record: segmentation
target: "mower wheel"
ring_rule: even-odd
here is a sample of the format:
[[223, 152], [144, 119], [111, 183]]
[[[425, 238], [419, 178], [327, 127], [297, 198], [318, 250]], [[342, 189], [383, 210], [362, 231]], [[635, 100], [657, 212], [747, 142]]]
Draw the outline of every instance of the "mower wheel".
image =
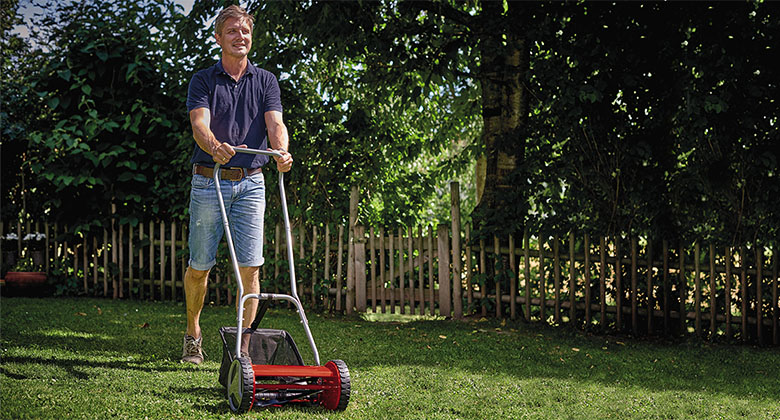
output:
[[230, 368], [227, 380], [227, 395], [229, 404], [232, 411], [236, 413], [244, 413], [251, 409], [254, 401], [254, 389], [255, 379], [250, 359], [247, 357], [240, 357], [233, 361]]
[[343, 411], [347, 407], [351, 393], [351, 381], [349, 371], [346, 364], [341, 360], [330, 360], [325, 366], [336, 374], [336, 378], [333, 382], [338, 386], [338, 390], [329, 391], [323, 392], [321, 403], [324, 408], [331, 410]]

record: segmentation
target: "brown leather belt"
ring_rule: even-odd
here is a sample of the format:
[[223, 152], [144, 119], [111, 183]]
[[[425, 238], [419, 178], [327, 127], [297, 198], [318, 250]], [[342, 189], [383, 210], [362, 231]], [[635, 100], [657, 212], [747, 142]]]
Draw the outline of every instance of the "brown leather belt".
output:
[[[233, 168], [229, 167], [220, 167], [220, 178], [224, 180], [239, 181], [246, 177], [262, 172], [262, 167], [254, 168], [243, 168], [237, 167]], [[210, 178], [214, 178], [214, 170], [213, 168], [197, 164], [193, 164], [193, 174], [201, 175]]]

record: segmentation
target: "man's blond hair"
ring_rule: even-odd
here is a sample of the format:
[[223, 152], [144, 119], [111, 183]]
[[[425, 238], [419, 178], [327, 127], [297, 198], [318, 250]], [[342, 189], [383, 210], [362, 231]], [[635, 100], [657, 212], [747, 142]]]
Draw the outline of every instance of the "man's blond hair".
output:
[[250, 27], [250, 31], [253, 30], [254, 16], [246, 12], [245, 9], [237, 5], [232, 5], [223, 9], [218, 15], [215, 21], [215, 33], [222, 36], [222, 30], [226, 21], [231, 18], [236, 18], [240, 21], [247, 21]]

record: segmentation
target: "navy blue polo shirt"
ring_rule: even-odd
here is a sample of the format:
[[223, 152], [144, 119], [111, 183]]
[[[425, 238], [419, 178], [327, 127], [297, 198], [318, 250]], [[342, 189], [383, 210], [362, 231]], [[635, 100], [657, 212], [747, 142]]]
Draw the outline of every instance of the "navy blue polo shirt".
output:
[[[268, 146], [264, 114], [269, 111], [282, 111], [278, 81], [274, 75], [249, 63], [245, 73], [237, 83], [229, 74], [228, 76], [220, 61], [212, 66], [196, 73], [191, 80], [188, 89], [187, 106], [188, 112], [198, 108], [207, 108], [210, 112], [210, 128], [217, 140], [235, 146], [244, 144], [250, 148], [266, 150]], [[269, 157], [261, 155], [237, 154], [224, 166], [234, 167], [257, 168], [267, 164]], [[214, 167], [214, 162], [211, 156], [199, 147], [196, 142], [191, 162]]]

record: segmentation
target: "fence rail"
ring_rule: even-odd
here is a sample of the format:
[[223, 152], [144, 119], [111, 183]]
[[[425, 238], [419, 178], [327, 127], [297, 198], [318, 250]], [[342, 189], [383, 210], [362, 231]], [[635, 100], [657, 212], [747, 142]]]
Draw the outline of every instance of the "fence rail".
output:
[[[472, 242], [468, 226], [461, 232], [455, 202], [452, 225], [388, 229], [350, 225], [297, 226], [293, 229], [299, 292], [305, 304], [348, 313], [366, 311], [462, 317], [471, 315], [520, 318], [531, 321], [641, 334], [674, 335], [690, 333], [709, 338], [721, 336], [764, 344], [779, 345], [778, 252], [773, 249], [737, 247], [718, 248], [708, 244], [673, 244], [633, 238], [599, 236], [572, 233], [564, 237], [541, 237], [528, 233]], [[135, 226], [118, 224], [95, 234], [78, 235], [61, 226], [42, 223], [1, 223], [0, 237], [16, 236], [14, 240], [4, 239], [0, 265], [7, 269], [18, 257], [33, 257], [48, 273], [64, 263], [78, 278], [80, 292], [115, 298], [167, 300], [183, 300], [183, 277], [188, 260], [186, 226], [183, 222], [156, 221]], [[280, 225], [266, 234], [266, 262], [261, 271], [261, 285], [276, 292], [285, 290], [286, 253]], [[218, 304], [234, 302], [233, 280], [219, 270], [214, 270], [207, 299]], [[45, 240], [23, 239], [36, 231], [45, 234]]]

